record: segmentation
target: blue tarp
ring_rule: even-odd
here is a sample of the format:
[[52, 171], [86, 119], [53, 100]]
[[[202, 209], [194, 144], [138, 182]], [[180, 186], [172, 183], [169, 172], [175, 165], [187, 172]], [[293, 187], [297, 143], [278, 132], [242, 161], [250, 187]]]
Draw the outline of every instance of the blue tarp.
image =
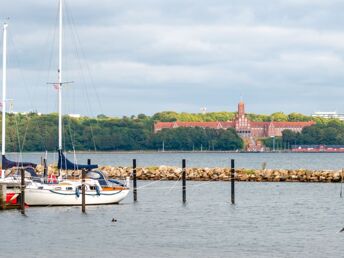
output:
[[13, 167], [32, 167], [34, 168], [38, 165], [33, 163], [27, 162], [17, 162], [8, 160], [5, 156], [6, 155], [2, 155], [2, 169], [9, 169]]
[[76, 164], [68, 160], [64, 155], [62, 151], [63, 150], [58, 150], [59, 159], [58, 160], [58, 169], [69, 170], [81, 170], [85, 169], [86, 170], [91, 170], [99, 167], [95, 164], [93, 165], [84, 165]]

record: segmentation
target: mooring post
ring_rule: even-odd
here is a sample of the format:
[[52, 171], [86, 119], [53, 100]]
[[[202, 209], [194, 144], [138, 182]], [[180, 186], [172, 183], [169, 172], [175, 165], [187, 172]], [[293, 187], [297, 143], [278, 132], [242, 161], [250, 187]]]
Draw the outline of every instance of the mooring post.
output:
[[137, 200], [137, 185], [136, 170], [136, 159], [133, 159], [133, 199], [135, 203]]
[[91, 159], [87, 159], [87, 164], [90, 165], [91, 165]]
[[45, 183], [47, 180], [48, 170], [46, 157], [45, 159], [44, 157], [43, 162], [44, 169], [43, 174], [43, 179]]
[[4, 210], [6, 207], [6, 200], [7, 186], [4, 182], [3, 184], [0, 184], [0, 210]]
[[184, 158], [182, 161], [182, 189], [183, 203], [186, 203], [186, 161]]
[[25, 171], [22, 167], [21, 172], [21, 183], [20, 187], [21, 191], [20, 204], [21, 210], [21, 214], [25, 215]]
[[234, 204], [235, 204], [235, 160], [233, 159], [231, 159], [231, 203]]
[[86, 211], [85, 194], [86, 190], [85, 181], [86, 174], [86, 170], [82, 170], [82, 213], [85, 213]]

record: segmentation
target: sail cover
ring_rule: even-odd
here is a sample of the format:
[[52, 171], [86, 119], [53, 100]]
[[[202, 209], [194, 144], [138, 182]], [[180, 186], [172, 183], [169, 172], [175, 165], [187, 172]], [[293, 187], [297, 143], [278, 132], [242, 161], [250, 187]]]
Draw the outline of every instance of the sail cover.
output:
[[63, 150], [58, 150], [59, 159], [58, 162], [58, 169], [69, 170], [83, 170], [81, 169], [90, 170], [97, 168], [98, 168], [98, 165], [94, 164], [95, 165], [84, 165], [76, 164], [67, 159], [64, 155], [62, 151]]
[[32, 167], [34, 168], [38, 165], [33, 163], [27, 162], [17, 162], [8, 160], [5, 156], [6, 155], [2, 155], [2, 169], [9, 169], [13, 167]]

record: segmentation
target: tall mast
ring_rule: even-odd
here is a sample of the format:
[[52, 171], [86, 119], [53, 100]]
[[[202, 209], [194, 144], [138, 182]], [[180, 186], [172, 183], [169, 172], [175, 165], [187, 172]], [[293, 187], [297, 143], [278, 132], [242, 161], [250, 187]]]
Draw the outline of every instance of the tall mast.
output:
[[58, 149], [62, 151], [62, 35], [63, 31], [62, 30], [62, 19], [63, 17], [62, 12], [62, 8], [63, 0], [60, 0], [59, 5], [59, 57], [58, 76], [58, 111], [59, 115], [58, 128]]
[[[3, 74], [2, 87], [2, 157], [4, 157], [5, 153], [5, 136], [6, 136], [5, 132], [6, 128], [6, 120], [5, 122], [6, 116], [6, 86], [7, 80], [6, 76], [7, 70], [7, 28], [8, 24], [6, 22], [3, 26], [3, 71], [2, 76]], [[5, 169], [2, 169], [2, 173], [1, 178], [4, 179], [5, 177]]]

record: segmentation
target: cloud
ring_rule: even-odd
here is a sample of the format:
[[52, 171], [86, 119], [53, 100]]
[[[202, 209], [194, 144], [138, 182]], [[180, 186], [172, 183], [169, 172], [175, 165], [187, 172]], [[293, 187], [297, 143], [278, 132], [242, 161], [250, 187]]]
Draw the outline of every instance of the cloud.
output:
[[[344, 97], [343, 84], [344, 19], [341, 13], [344, 3], [338, 0], [327, 1], [313, 0], [280, 0], [264, 5], [258, 0], [235, 1], [221, 0], [177, 0], [171, 1], [151, 0], [141, 1], [135, 0], [121, 1], [105, 0], [100, 3], [89, 0], [66, 1], [65, 7], [64, 62], [64, 79], [76, 81], [65, 90], [65, 111], [69, 112], [73, 106], [73, 113], [93, 114], [102, 113], [119, 116], [140, 113], [150, 114], [166, 109], [197, 112], [201, 106], [207, 105], [208, 110], [234, 110], [238, 100], [243, 96], [251, 112], [273, 113], [277, 111], [310, 113], [316, 110], [329, 110]], [[43, 112], [50, 112], [56, 109], [56, 94], [45, 82], [56, 80], [57, 55], [57, 1], [24, 0], [7, 3], [0, 11], [0, 17], [11, 17], [9, 31], [9, 81], [13, 87], [8, 93], [16, 98], [18, 110], [36, 109]], [[92, 102], [92, 110], [86, 109], [80, 103]], [[344, 104], [337, 104], [336, 109], [344, 111]], [[33, 102], [26, 99], [30, 94], [35, 97]], [[73, 95], [83, 99], [74, 103]]]

